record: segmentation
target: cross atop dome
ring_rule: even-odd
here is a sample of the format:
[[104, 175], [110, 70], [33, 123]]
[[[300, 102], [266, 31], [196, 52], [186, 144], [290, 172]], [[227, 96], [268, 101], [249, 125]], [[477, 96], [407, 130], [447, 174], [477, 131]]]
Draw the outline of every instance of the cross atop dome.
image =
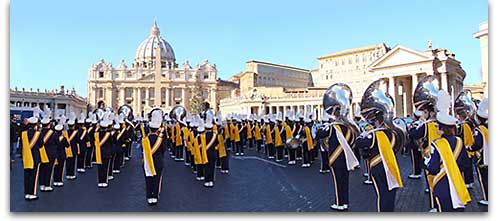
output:
[[159, 36], [160, 34], [159, 28], [158, 28], [156, 19], [154, 19], [154, 24], [151, 30], [151, 31], [150, 35], [153, 36]]

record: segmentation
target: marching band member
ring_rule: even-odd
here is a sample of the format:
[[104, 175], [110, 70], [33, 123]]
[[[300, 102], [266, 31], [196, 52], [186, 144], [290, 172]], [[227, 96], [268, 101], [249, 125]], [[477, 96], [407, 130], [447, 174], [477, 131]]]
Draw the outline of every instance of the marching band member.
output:
[[63, 176], [67, 158], [72, 158], [73, 156], [72, 149], [69, 142], [67, 135], [67, 131], [63, 131], [64, 126], [63, 125], [66, 120], [65, 116], [61, 116], [59, 122], [55, 127], [55, 133], [58, 139], [58, 143], [56, 152], [57, 152], [54, 162], [53, 181], [55, 187], [63, 187]]
[[221, 119], [222, 119], [221, 112], [218, 112], [218, 116], [215, 118], [215, 122], [217, 126], [218, 134], [218, 144], [216, 148], [217, 152], [217, 159], [216, 163], [220, 162], [219, 163], [221, 173], [226, 174], [229, 172], [229, 154], [226, 149], [225, 144], [227, 142], [224, 142], [227, 136], [226, 135], [227, 130], [226, 121], [224, 124]]
[[207, 142], [206, 147], [207, 162], [205, 164], [205, 180], [204, 187], [214, 187], [215, 161], [216, 163], [217, 158], [216, 154], [217, 150], [216, 149], [218, 145], [218, 132], [214, 128], [213, 121], [214, 116], [209, 113], [206, 114], [205, 133], [205, 141]]
[[43, 139], [43, 146], [40, 150], [41, 161], [42, 163], [40, 166], [40, 190], [43, 192], [49, 192], [54, 190], [51, 186], [52, 179], [52, 175], [54, 167], [55, 160], [57, 156], [57, 151], [59, 142], [58, 141], [58, 136], [54, 132], [51, 121], [50, 117], [51, 113], [49, 109], [45, 110], [45, 115], [41, 121], [42, 127], [41, 135]]
[[125, 162], [124, 158], [126, 154], [127, 148], [127, 143], [130, 139], [130, 135], [129, 131], [134, 131], [127, 128], [133, 126], [125, 124], [127, 123], [124, 121], [125, 117], [121, 112], [115, 120], [114, 129], [115, 131], [113, 135], [114, 156], [112, 160], [114, 162], [111, 164], [112, 170], [112, 174], [119, 174], [122, 166], [124, 166], [124, 162]]
[[85, 115], [86, 114], [82, 113], [80, 114], [80, 118], [78, 121], [79, 128], [78, 129], [77, 138], [79, 153], [78, 151], [77, 164], [77, 172], [80, 173], [85, 173], [86, 158], [87, 152], [89, 149], [88, 147], [91, 145], [88, 136], [88, 129], [90, 125], [91, 121], [91, 115], [89, 115], [85, 120]]
[[328, 159], [328, 163], [334, 181], [336, 201], [331, 207], [331, 209], [342, 211], [348, 209], [349, 201], [349, 171], [353, 170], [359, 163], [355, 156], [353, 151], [349, 144], [351, 143], [353, 138], [351, 129], [339, 120], [340, 110], [338, 107], [331, 107], [332, 116], [329, 116], [326, 109], [323, 113], [325, 120], [332, 120], [337, 123], [331, 123], [321, 129], [317, 130], [317, 139], [325, 139], [324, 146], [329, 151], [325, 159]]
[[[305, 135], [304, 132], [305, 123], [304, 120], [304, 114], [303, 110], [299, 110], [296, 115], [295, 120], [295, 121], [298, 125], [299, 130], [296, 131], [297, 135], [299, 135], [302, 140]], [[300, 145], [298, 149], [296, 151], [296, 160], [303, 160], [303, 158], [302, 145]]]
[[64, 131], [64, 136], [67, 140], [69, 144], [69, 148], [65, 150], [67, 154], [66, 163], [66, 177], [68, 180], [72, 180], [76, 178], [76, 163], [78, 156], [79, 155], [80, 155], [78, 143], [78, 129], [75, 128], [76, 118], [75, 112], [71, 112], [70, 115], [69, 119], [67, 123], [68, 127], [68, 131]]
[[456, 161], [460, 170], [463, 174], [464, 179], [466, 187], [470, 189], [473, 187], [474, 178], [473, 167], [473, 159], [475, 154], [468, 149], [474, 144], [474, 133], [475, 123], [474, 121], [477, 108], [472, 98], [470, 90], [463, 90], [457, 97], [454, 102], [454, 111], [459, 122], [457, 126], [456, 135], [460, 137], [462, 140], [465, 148], [462, 151], [464, 155]]
[[[360, 127], [359, 124], [360, 123], [362, 119], [360, 106], [359, 105], [355, 105], [354, 114], [354, 122], [358, 127], [358, 128]], [[361, 154], [359, 148], [353, 148], [353, 150], [355, 154], [356, 159], [358, 159], [358, 161], [361, 161]], [[362, 175], [369, 178], [368, 171], [369, 166], [368, 161], [367, 163], [365, 159], [365, 166], [367, 170], [366, 175], [366, 176], [365, 175], [365, 173]], [[360, 169], [361, 168], [359, 164], [356, 169]], [[367, 179], [370, 180], [372, 179]]]
[[[422, 112], [421, 120], [424, 121], [415, 128], [410, 129], [409, 134], [410, 139], [413, 140], [416, 145], [419, 145], [423, 156], [429, 157], [430, 153], [430, 143], [440, 136], [437, 131], [435, 105], [437, 100], [437, 95], [438, 91], [434, 89], [439, 88], [437, 78], [432, 75], [428, 75], [419, 81], [413, 95], [413, 102], [416, 109]], [[426, 183], [426, 187], [425, 192], [429, 194], [431, 212], [437, 211], [434, 195], [432, 189], [430, 188], [433, 176], [427, 173], [427, 170], [423, 170], [424, 172]]]
[[111, 133], [111, 128], [112, 122], [111, 117], [112, 113], [106, 112], [103, 118], [99, 123], [100, 127], [97, 132], [93, 133], [95, 151], [96, 163], [98, 166], [98, 187], [103, 188], [108, 187], [109, 174], [108, 173], [110, 166], [111, 168], [110, 160], [111, 152], [113, 148]]
[[182, 129], [181, 129], [183, 125], [181, 121], [180, 123], [179, 120], [176, 120], [176, 124], [174, 125], [175, 135], [175, 142], [174, 157], [173, 155], [175, 161], [182, 161], [184, 160], [183, 155], [183, 145], [182, 133]]
[[375, 189], [377, 196], [377, 206], [378, 212], [383, 212], [394, 211], [396, 192], [397, 188], [402, 188], [403, 186], [397, 161], [393, 149], [399, 147], [404, 143], [395, 138], [396, 134], [402, 132], [393, 125], [392, 109], [394, 108], [394, 100], [387, 92], [383, 91], [383, 86], [387, 85], [386, 79], [380, 79], [370, 84], [363, 95], [362, 100], [360, 105], [363, 118], [376, 128], [362, 133], [357, 139], [356, 148], [360, 148], [364, 157], [370, 159], [370, 170]]
[[279, 162], [283, 161], [284, 155], [284, 148], [285, 140], [283, 140], [283, 136], [284, 128], [282, 124], [282, 120], [283, 121], [281, 112], [278, 112], [277, 115], [276, 120], [276, 124], [274, 127], [274, 133], [273, 135], [275, 139], [276, 160], [278, 162]]
[[376, 129], [360, 137], [356, 145], [361, 148], [368, 148], [370, 152], [369, 157], [371, 174], [377, 195], [377, 202], [378, 212], [385, 212], [394, 211], [394, 204], [397, 189], [403, 187], [398, 166], [392, 147], [391, 140], [393, 135], [384, 125], [384, 117], [382, 112], [380, 112], [375, 114], [374, 119], [372, 119]]
[[[331, 134], [332, 133], [326, 134], [328, 135], [324, 138], [322, 134], [321, 136], [321, 130], [317, 130], [317, 138], [320, 142], [321, 165], [319, 173], [327, 173], [331, 172], [330, 169], [328, 156], [329, 144], [329, 140], [328, 140]], [[322, 116], [322, 124], [326, 125], [333, 122], [332, 121], [332, 120], [326, 112], [327, 111], [323, 111]], [[339, 205], [341, 204], [336, 204]]]
[[91, 116], [92, 116], [90, 125], [87, 130], [87, 134], [88, 138], [86, 155], [85, 162], [85, 168], [88, 169], [92, 168], [92, 159], [94, 158], [95, 150], [95, 142], [94, 138], [96, 133], [98, 130], [98, 124], [97, 117], [95, 113], [92, 113]]
[[[421, 169], [422, 163], [422, 154], [419, 148], [420, 148], [416, 140], [414, 140], [410, 135], [409, 139], [409, 143], [408, 143], [411, 154], [412, 169], [412, 173], [408, 176], [408, 178], [413, 179], [420, 179], [422, 176], [422, 167]], [[418, 110], [414, 110], [414, 120], [411, 124], [410, 128], [414, 129], [415, 128], [423, 122], [420, 119], [421, 115], [422, 117], [422, 112]]]
[[249, 149], [252, 149], [254, 144], [253, 129], [254, 131], [254, 117], [252, 114], [247, 118], [246, 123], [246, 128], [247, 134], [246, 132], [247, 141], [247, 145]]
[[[286, 121], [282, 122], [284, 133], [285, 131], [285, 138], [284, 142], [286, 143], [289, 139], [293, 139], [293, 133], [291, 127], [288, 123], [290, 121], [289, 116], [289, 114], [286, 118]], [[290, 147], [286, 145], [285, 150], [284, 157], [287, 157], [288, 159], [288, 165], [291, 161], [290, 152], [291, 152]], [[292, 158], [295, 165], [295, 149], [294, 151], [293, 158]]]
[[38, 199], [37, 192], [38, 181], [41, 159], [40, 150], [43, 146], [43, 139], [41, 135], [41, 132], [36, 129], [39, 119], [39, 109], [35, 108], [33, 115], [33, 117], [28, 118], [28, 129], [22, 132], [21, 134], [22, 156], [24, 172], [24, 184], [25, 200], [34, 200]]
[[437, 116], [438, 130], [441, 134], [441, 137], [431, 141], [430, 148], [431, 155], [426, 158], [425, 162], [429, 174], [434, 176], [431, 182], [431, 189], [433, 190], [438, 212], [450, 212], [463, 211], [467, 203], [471, 201], [469, 193], [466, 187], [457, 164], [457, 157], [461, 156], [463, 147], [463, 143], [460, 138], [455, 136], [456, 130], [457, 119], [448, 114], [451, 103], [450, 95], [446, 91], [440, 90], [438, 96], [437, 107], [438, 111]]
[[195, 135], [193, 149], [194, 147], [194, 160], [196, 167], [196, 179], [199, 180], [205, 180], [205, 165], [208, 162], [206, 146], [207, 145], [206, 140], [206, 138], [204, 122], [198, 115], [196, 118], [196, 124], [198, 124]]
[[475, 130], [474, 137], [475, 142], [472, 146], [468, 147], [470, 151], [474, 151], [478, 159], [476, 164], [478, 177], [482, 191], [483, 199], [479, 201], [479, 204], [488, 206], [488, 169], [489, 159], [488, 126], [488, 98], [485, 98], [479, 105], [477, 110], [476, 119], [478, 126]]
[[190, 114], [187, 114], [185, 118], [185, 127], [183, 127], [184, 142], [185, 150], [185, 155], [186, 153], [184, 165], [186, 166], [190, 166], [193, 158], [192, 151], [192, 145], [191, 134], [190, 134], [192, 129], [191, 124], [191, 119]]
[[274, 157], [274, 155], [272, 155], [274, 147], [273, 134], [272, 128], [273, 124], [272, 122], [271, 124], [269, 117], [270, 119], [271, 115], [266, 115], [265, 118], [265, 136], [266, 140], [265, 151], [269, 159], [273, 159]]
[[262, 119], [260, 119], [258, 115], [255, 115], [254, 130], [254, 140], [256, 147], [257, 152], [260, 152], [263, 143], [263, 139], [261, 131], [262, 129], [261, 124], [262, 126]]
[[301, 146], [302, 154], [303, 158], [303, 162], [301, 166], [303, 168], [309, 168], [311, 165], [311, 151], [314, 149], [313, 140], [311, 133], [312, 122], [310, 118], [309, 119], [309, 114], [307, 114], [304, 120], [305, 124], [304, 123], [304, 128], [302, 134], [305, 138]]
[[240, 142], [239, 155], [244, 155], [244, 146], [246, 145], [247, 141], [247, 130], [246, 115], [240, 115], [237, 121], [237, 123], [239, 130]]
[[146, 195], [148, 205], [153, 205], [158, 203], [159, 195], [161, 191], [161, 185], [163, 176], [165, 144], [166, 144], [163, 138], [163, 131], [161, 127], [162, 119], [162, 111], [157, 109], [151, 112], [151, 120], [149, 125], [150, 133], [146, 134], [145, 130], [143, 126], [140, 127], [142, 135], [143, 163], [144, 172], [146, 187]]
[[235, 155], [243, 155], [243, 147], [241, 142], [241, 138], [240, 136], [242, 127], [241, 126], [241, 116], [236, 116], [238, 115], [234, 116], [236, 122], [233, 127], [234, 144], [235, 148]]

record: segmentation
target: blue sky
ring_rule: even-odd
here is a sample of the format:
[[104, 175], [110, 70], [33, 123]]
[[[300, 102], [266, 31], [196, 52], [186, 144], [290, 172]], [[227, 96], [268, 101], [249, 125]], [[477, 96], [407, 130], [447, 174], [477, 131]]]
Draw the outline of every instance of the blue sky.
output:
[[337, 51], [385, 42], [390, 47], [400, 44], [418, 50], [426, 50], [427, 40], [432, 39], [434, 47], [444, 47], [455, 53], [467, 74], [466, 83], [480, 82], [480, 42], [471, 35], [478, 31], [479, 23], [488, 19], [488, 2], [483, 0], [472, 1], [454, 0], [423, 1], [419, 0], [403, 1], [352, 1], [265, 1], [261, 0], [243, 1], [156, 1], [149, 0], [133, 1], [99, 1], [95, 0], [75, 1], [60, 0], [31, 1], [11, 0], [10, 16], [10, 88], [57, 89], [62, 83], [68, 88], [74, 87], [80, 95], [86, 96], [86, 86], [87, 72], [91, 64], [96, 63], [102, 58], [116, 66], [123, 57], [129, 65], [133, 59], [136, 48], [149, 34], [153, 22], [156, 17], [162, 36], [173, 46], [178, 64], [189, 58], [191, 64], [201, 63], [206, 58], [217, 65], [219, 76], [224, 79], [245, 69], [245, 61], [254, 59], [284, 64], [310, 69], [318, 67], [316, 57]]

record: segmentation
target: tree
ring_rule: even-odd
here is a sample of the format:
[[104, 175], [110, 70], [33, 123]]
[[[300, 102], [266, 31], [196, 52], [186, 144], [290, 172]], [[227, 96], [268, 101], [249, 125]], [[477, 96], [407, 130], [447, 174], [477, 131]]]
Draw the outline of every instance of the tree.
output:
[[196, 74], [195, 77], [194, 87], [191, 90], [192, 96], [189, 103], [189, 108], [192, 114], [194, 114], [201, 113], [203, 109], [203, 104], [205, 100], [203, 96], [202, 89], [202, 85], [201, 81], [200, 74]]

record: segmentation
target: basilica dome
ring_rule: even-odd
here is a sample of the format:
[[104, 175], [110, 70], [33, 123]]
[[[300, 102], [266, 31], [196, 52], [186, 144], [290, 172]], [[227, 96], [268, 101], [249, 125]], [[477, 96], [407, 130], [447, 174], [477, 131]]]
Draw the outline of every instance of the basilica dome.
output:
[[150, 33], [150, 36], [141, 43], [137, 49], [135, 54], [134, 65], [141, 67], [147, 68], [149, 66], [154, 66], [156, 57], [157, 56], [157, 52], [156, 48], [159, 47], [160, 51], [160, 55], [162, 67], [170, 66], [174, 66], [176, 61], [175, 57], [174, 52], [170, 44], [160, 36], [160, 32], [156, 22], [155, 21]]

